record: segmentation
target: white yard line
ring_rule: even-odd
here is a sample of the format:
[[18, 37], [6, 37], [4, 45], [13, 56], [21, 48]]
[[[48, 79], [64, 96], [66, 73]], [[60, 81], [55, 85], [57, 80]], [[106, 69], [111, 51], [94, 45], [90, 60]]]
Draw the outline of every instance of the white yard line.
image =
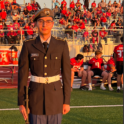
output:
[[72, 106], [69, 108], [92, 108], [105, 107], [123, 107], [123, 105], [97, 105], [95, 106]]
[[[123, 107], [123, 105], [97, 105], [95, 106], [72, 106], [69, 108], [92, 108], [105, 107]], [[4, 109], [0, 109], [0, 111], [8, 111], [11, 110], [9, 111], [14, 110], [19, 110], [19, 108], [6, 108]]]

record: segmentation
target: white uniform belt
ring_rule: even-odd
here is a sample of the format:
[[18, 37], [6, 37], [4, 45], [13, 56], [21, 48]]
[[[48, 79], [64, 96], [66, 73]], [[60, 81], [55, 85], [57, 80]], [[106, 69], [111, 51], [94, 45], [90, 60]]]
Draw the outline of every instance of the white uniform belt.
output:
[[40, 77], [31, 75], [31, 77], [30, 81], [32, 81], [38, 83], [42, 83], [47, 84], [58, 81], [60, 80], [60, 76], [58, 75], [53, 76], [49, 77]]

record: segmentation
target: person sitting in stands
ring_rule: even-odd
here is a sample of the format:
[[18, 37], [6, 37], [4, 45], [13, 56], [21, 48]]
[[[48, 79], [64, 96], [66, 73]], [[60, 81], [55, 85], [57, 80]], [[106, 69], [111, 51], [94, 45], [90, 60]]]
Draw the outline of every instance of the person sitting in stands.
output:
[[103, 15], [100, 19], [101, 24], [102, 26], [106, 26], [107, 29], [108, 27], [107, 18], [106, 17], [106, 13], [103, 13]]
[[11, 23], [8, 25], [7, 24], [8, 30], [13, 29], [14, 29], [13, 23], [9, 22]]
[[111, 81], [109, 80], [110, 78], [107, 72], [105, 71], [104, 66], [103, 59], [101, 58], [102, 54], [102, 52], [98, 50], [96, 51], [95, 52], [95, 57], [89, 60], [88, 67], [88, 77], [89, 89], [87, 90], [92, 91], [92, 85], [91, 81], [92, 83], [91, 78], [95, 76], [95, 75], [102, 76], [103, 77], [102, 82], [100, 86], [100, 89], [105, 90], [107, 89], [104, 87], [104, 84], [107, 79], [108, 81], [108, 86], [110, 91], [114, 90], [113, 89], [111, 85]]
[[54, 19], [56, 16], [60, 17], [60, 8], [56, 5], [54, 9], [53, 8], [54, 15]]
[[83, 57], [84, 59], [83, 55], [79, 54], [77, 54], [77, 56], [73, 58], [70, 59], [71, 69], [71, 90], [73, 86], [74, 76], [82, 77], [82, 81], [80, 87], [81, 90], [85, 90], [88, 88], [85, 87], [85, 83], [87, 75], [87, 73], [84, 69], [83, 64]]
[[32, 9], [33, 11], [31, 4], [29, 2], [28, 5], [26, 7], [30, 14], [32, 14]]
[[77, 24], [81, 23], [80, 22], [80, 18], [78, 16], [74, 16], [73, 22]]
[[85, 29], [85, 25], [83, 21], [84, 20], [80, 20], [79, 27], [81, 30], [84, 29]]
[[9, 32], [7, 34], [7, 39], [9, 44], [16, 44], [17, 37], [17, 33], [13, 31], [13, 28], [11, 28]]
[[101, 39], [105, 39], [106, 44], [107, 42], [106, 36], [108, 35], [108, 32], [106, 32], [104, 27], [103, 26], [99, 32], [99, 37], [100, 35], [99, 40], [101, 43]]
[[63, 0], [61, 3], [62, 6], [63, 4], [63, 7], [66, 7], [67, 3], [65, 0]]
[[66, 25], [67, 23], [64, 18], [63, 16], [59, 21], [60, 24], [62, 25]]
[[20, 17], [19, 12], [16, 6], [15, 5], [13, 10], [12, 8], [11, 14], [14, 22], [15, 21], [17, 17], [18, 19]]
[[0, 3], [1, 9], [5, 9], [5, 5], [3, 0], [0, 0]]
[[0, 11], [0, 15], [2, 19], [2, 20], [6, 21], [7, 17], [6, 9], [5, 11], [3, 8], [1, 13]]
[[30, 27], [27, 31], [27, 39], [33, 38], [34, 31], [33, 30], [33, 26], [32, 25], [28, 26]]
[[5, 42], [4, 33], [1, 29], [0, 34], [0, 44], [4, 44]]
[[7, 0], [6, 0], [4, 4], [5, 4], [5, 8], [7, 8], [8, 4], [10, 5], [10, 2]]
[[29, 17], [29, 12], [26, 6], [23, 11], [23, 16], [25, 17]]
[[77, 37], [78, 28], [79, 28], [77, 24], [76, 23], [75, 21], [71, 28], [73, 31], [74, 29], [74, 34], [75, 32]]
[[65, 7], [61, 10], [61, 16], [65, 18], [66, 18], [66, 15], [67, 11]]
[[89, 44], [89, 34], [88, 29], [85, 29], [84, 33], [83, 34], [83, 38], [84, 44], [87, 40]]
[[95, 26], [94, 29], [91, 34], [92, 39], [92, 43], [95, 43], [96, 40], [98, 44], [98, 32]]
[[20, 40], [22, 35], [22, 40], [26, 39], [25, 38], [25, 33], [22, 27], [21, 26], [17, 32], [17, 34], [19, 38]]
[[31, 4], [33, 13], [35, 13], [38, 9], [38, 5], [34, 2], [36, 1], [32, 1], [32, 3]]
[[23, 27], [25, 26], [25, 22], [23, 17], [21, 17], [19, 21], [20, 26]]
[[67, 34], [67, 38], [72, 37], [73, 33], [72, 28], [71, 30], [71, 25], [68, 25], [65, 29], [65, 34]]
[[81, 10], [81, 7], [82, 3], [81, 5], [80, 0], [77, 0], [76, 7], [77, 8], [80, 10]]
[[72, 8], [74, 11], [75, 5], [74, 0], [72, 0], [70, 4], [70, 10]]
[[14, 24], [13, 25], [14, 27], [17, 26], [19, 30], [20, 27], [20, 25], [18, 21], [18, 20], [15, 20]]

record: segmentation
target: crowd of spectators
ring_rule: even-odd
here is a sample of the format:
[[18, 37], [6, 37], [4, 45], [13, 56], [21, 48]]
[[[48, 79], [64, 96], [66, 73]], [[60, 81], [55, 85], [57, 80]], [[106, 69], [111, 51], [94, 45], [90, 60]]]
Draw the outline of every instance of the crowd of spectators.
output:
[[[117, 31], [111, 29], [122, 29], [123, 27], [123, 6], [121, 2], [121, 0], [117, 3], [117, 1], [115, 0], [112, 4], [111, 0], [109, 0], [108, 4], [103, 1], [105, 0], [101, 0], [101, 2], [99, 2], [97, 6], [96, 1], [94, 1], [91, 3], [91, 8], [89, 8], [85, 7], [83, 3], [79, 2], [81, 1], [79, 0], [76, 1], [78, 2], [74, 3], [74, 0], [72, 0], [69, 6], [69, 8], [67, 8], [67, 2], [64, 0], [60, 3], [59, 4], [58, 0], [53, 0], [55, 7], [53, 10], [56, 18], [59, 18], [59, 24], [64, 26], [66, 30], [68, 29], [68, 31], [64, 31], [67, 35], [67, 37], [72, 37], [73, 34], [72, 29], [76, 35], [75, 38], [77, 38], [77, 36], [78, 32], [82, 32], [82, 40], [85, 41], [87, 40], [89, 42], [90, 40], [88, 39], [91, 39], [91, 42], [94, 43], [97, 41], [98, 42], [102, 40], [100, 39], [106, 39], [104, 38], [108, 35], [113, 35], [117, 34]], [[88, 26], [93, 27], [93, 31], [89, 31], [89, 29], [87, 29]], [[101, 30], [98, 34], [98, 29]], [[100, 37], [98, 41], [98, 36]], [[106, 32], [105, 30], [106, 28]], [[89, 38], [90, 36], [91, 38]]]
[[8, 0], [0, 0], [0, 44], [15, 44], [20, 43], [21, 37], [21, 33], [22, 35], [22, 39], [25, 40], [29, 38], [33, 38], [35, 36], [36, 32], [36, 30], [34, 26], [34, 21], [33, 23], [32, 17], [38, 9], [41, 9], [38, 3], [34, 1], [31, 2], [33, 3], [26, 3], [24, 7], [23, 7], [16, 2], [16, 0], [12, 0], [14, 1], [10, 3]]
[[[94, 43], [97, 41], [98, 42], [102, 39], [106, 39], [107, 34], [111, 35], [116, 34], [116, 31], [110, 30], [105, 31], [107, 30], [105, 29], [122, 29], [123, 27], [123, 22], [122, 18], [123, 14], [123, 6], [120, 0], [119, 0], [118, 4], [115, 0], [113, 4], [110, 0], [107, 5], [103, 0], [97, 4], [94, 0], [93, 3], [89, 3], [91, 4], [91, 8], [85, 7], [83, 3], [79, 2], [81, 1], [79, 0], [75, 3], [74, 4], [74, 0], [72, 0], [69, 6], [69, 8], [67, 8], [67, 4], [66, 0], [62, 0], [60, 4], [57, 0], [53, 0], [54, 6], [55, 6], [53, 9], [55, 20], [57, 19], [55, 18], [59, 18], [59, 24], [64, 26], [63, 27], [66, 29], [65, 33], [67, 34], [67, 38], [72, 37], [73, 37], [73, 30], [75, 35], [76, 39], [79, 32], [80, 32], [82, 36], [82, 41], [86, 41]], [[20, 39], [26, 40], [26, 39], [35, 37], [37, 31], [34, 23], [32, 19], [33, 16], [38, 9], [41, 9], [39, 5], [35, 0], [30, 3], [26, 3], [23, 9], [21, 5], [19, 5], [15, 0], [11, 3], [7, 0], [0, 0], [0, 44], [11, 44], [20, 43]], [[93, 31], [89, 30], [88, 26], [93, 27]], [[8, 18], [11, 19], [8, 24]], [[101, 28], [99, 32], [98, 31], [99, 26]], [[110, 21], [113, 20], [112, 22]], [[22, 38], [21, 36], [22, 33]]]

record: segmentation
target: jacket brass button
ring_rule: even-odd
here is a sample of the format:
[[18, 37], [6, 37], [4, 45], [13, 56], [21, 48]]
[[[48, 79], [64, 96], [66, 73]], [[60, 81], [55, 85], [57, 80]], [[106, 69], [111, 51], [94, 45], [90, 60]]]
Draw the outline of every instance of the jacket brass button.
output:
[[36, 58], [33, 59], [36, 60]]
[[58, 59], [58, 57], [55, 58]]
[[45, 59], [47, 59], [47, 56], [45, 56]]
[[48, 73], [44, 73], [45, 77], [47, 74]]
[[45, 69], [47, 66], [48, 65], [44, 65]]

